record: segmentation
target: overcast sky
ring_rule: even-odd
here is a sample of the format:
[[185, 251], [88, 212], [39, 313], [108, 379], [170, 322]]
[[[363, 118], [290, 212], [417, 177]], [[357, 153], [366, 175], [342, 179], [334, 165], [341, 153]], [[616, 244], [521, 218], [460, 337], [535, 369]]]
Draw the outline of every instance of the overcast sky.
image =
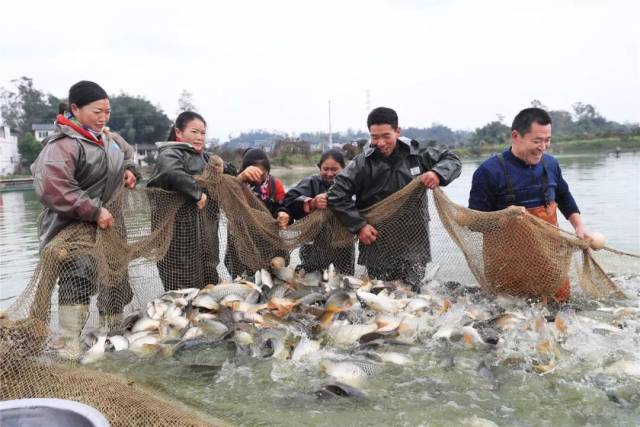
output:
[[640, 0], [472, 1], [405, 0], [331, 1], [228, 1], [220, 2], [152, 1], [64, 2], [19, 0], [2, 3], [0, 23], [0, 86], [9, 87], [12, 79], [25, 75], [34, 78], [36, 87], [64, 98], [70, 85], [81, 79], [95, 80], [109, 92], [142, 95], [174, 118], [180, 93], [185, 89], [194, 94], [194, 102], [209, 124], [209, 135], [224, 140], [249, 128], [292, 132], [328, 130], [327, 101], [332, 100], [332, 130], [364, 129], [368, 107], [388, 106], [398, 110], [401, 126], [427, 127], [436, 122], [453, 128], [472, 130], [504, 114], [506, 122], [535, 98], [551, 108], [571, 110], [571, 104], [580, 101], [593, 104], [605, 117], [619, 122], [640, 120]]

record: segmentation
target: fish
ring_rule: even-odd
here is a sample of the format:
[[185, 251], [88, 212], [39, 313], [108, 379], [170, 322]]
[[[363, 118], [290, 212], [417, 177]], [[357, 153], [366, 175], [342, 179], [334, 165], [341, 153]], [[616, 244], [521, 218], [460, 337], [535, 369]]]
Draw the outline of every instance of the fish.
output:
[[217, 299], [209, 293], [200, 293], [192, 302], [192, 306], [199, 307], [210, 310], [218, 310], [219, 306]]
[[106, 341], [105, 345], [107, 351], [111, 351], [116, 352], [126, 350], [129, 348], [129, 340], [125, 337], [121, 335], [115, 335], [113, 336], [109, 336]]
[[331, 396], [335, 396], [355, 398], [365, 398], [366, 394], [361, 390], [355, 387], [350, 386], [350, 385], [334, 381], [323, 385], [322, 389], [315, 394], [319, 397], [325, 397], [327, 394]]
[[268, 287], [266, 288], [272, 289], [274, 286], [273, 280], [269, 271], [265, 269], [260, 269], [260, 274], [262, 285]]
[[159, 345], [161, 341], [160, 335], [146, 335], [134, 340], [130, 341], [129, 350], [141, 356], [148, 356], [155, 352], [159, 349]]
[[295, 361], [299, 361], [319, 351], [321, 347], [319, 341], [310, 339], [306, 337], [302, 337], [296, 346], [291, 354], [291, 360]]
[[156, 330], [160, 327], [161, 321], [158, 319], [154, 319], [147, 317], [141, 317], [138, 321], [137, 320], [131, 329], [132, 333], [143, 331], [149, 331]]
[[295, 284], [303, 287], [307, 287], [318, 288], [322, 281], [322, 272], [318, 271], [315, 271], [307, 273], [303, 270], [300, 270], [297, 275], [295, 279]]
[[382, 362], [386, 362], [391, 363], [397, 365], [404, 366], [413, 365], [415, 362], [411, 357], [405, 354], [400, 353], [396, 352], [381, 352], [376, 354]]
[[379, 327], [374, 323], [370, 324], [358, 325], [346, 324], [348, 325], [333, 325], [327, 329], [326, 333], [337, 346], [348, 346], [357, 342], [364, 335], [376, 331]]
[[325, 359], [320, 362], [320, 370], [340, 382], [356, 388], [362, 388], [366, 383], [369, 377], [378, 373], [382, 370], [380, 365], [372, 362], [355, 360], [343, 361], [334, 361], [327, 359]]
[[102, 335], [97, 338], [95, 343], [83, 356], [80, 361], [81, 364], [88, 364], [93, 363], [103, 358], [106, 350], [107, 335]]
[[407, 305], [407, 301], [403, 301], [387, 298], [378, 293], [378, 295], [367, 292], [356, 291], [356, 296], [362, 305], [381, 313], [396, 313], [402, 310]]
[[275, 268], [272, 268], [272, 270], [278, 279], [282, 280], [284, 282], [289, 283], [293, 283], [295, 278], [295, 271], [293, 268], [289, 267], [279, 267]]

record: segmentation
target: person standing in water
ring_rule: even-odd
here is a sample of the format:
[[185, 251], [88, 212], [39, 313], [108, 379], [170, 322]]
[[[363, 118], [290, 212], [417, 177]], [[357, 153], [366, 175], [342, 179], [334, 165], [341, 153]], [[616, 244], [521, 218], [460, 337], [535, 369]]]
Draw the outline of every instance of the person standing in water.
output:
[[[284, 200], [284, 206], [294, 220], [299, 220], [318, 209], [328, 209], [328, 203], [327, 192], [334, 182], [336, 177], [345, 166], [344, 156], [340, 150], [332, 149], [323, 153], [318, 164], [320, 175], [313, 175], [305, 178], [294, 187], [288, 191]], [[353, 244], [347, 247], [334, 248], [331, 244], [331, 236], [324, 227], [318, 234], [313, 243], [303, 245], [300, 249], [301, 264], [297, 267], [307, 272], [322, 271], [332, 263], [342, 275], [354, 275], [354, 249]]]
[[[545, 152], [551, 145], [552, 124], [550, 114], [539, 108], [526, 108], [518, 113], [514, 118], [511, 129], [511, 147], [483, 162], [474, 173], [469, 198], [469, 209], [490, 212], [504, 209], [510, 206], [520, 206], [529, 213], [554, 225], [558, 226], [557, 211], [559, 209], [573, 227], [577, 236], [581, 238], [588, 238], [589, 234], [585, 230], [580, 212], [567, 183], [564, 179], [557, 159]], [[531, 275], [548, 275], [554, 268], [553, 260], [545, 260], [535, 247], [527, 247], [527, 253], [519, 253], [512, 248], [523, 245], [514, 242], [515, 230], [509, 236], [502, 232], [495, 236], [488, 234], [484, 236], [485, 273], [488, 280], [498, 284], [503, 281], [526, 283], [531, 280]], [[565, 276], [561, 288], [555, 295], [555, 300], [564, 301], [570, 297], [570, 282]], [[529, 260], [538, 259], [535, 267], [531, 269], [519, 268], [520, 273], [516, 272], [514, 266], [521, 266], [524, 256]]]
[[[45, 207], [39, 226], [41, 251], [63, 230], [73, 224], [86, 223], [96, 224], [100, 229], [110, 229], [116, 222], [122, 224], [121, 213], [109, 211], [106, 206], [121, 187], [134, 188], [139, 177], [134, 160], [134, 151], [122, 137], [106, 128], [111, 112], [109, 97], [103, 88], [91, 81], [80, 81], [70, 87], [68, 97], [69, 109], [56, 117], [56, 131], [41, 142], [44, 146], [31, 168], [34, 178], [34, 187], [37, 197]], [[127, 278], [114, 286], [99, 283], [95, 261], [89, 255], [82, 255], [63, 262], [58, 282], [58, 321], [60, 332], [60, 339], [56, 346], [60, 355], [65, 358], [74, 359], [80, 356], [81, 348], [79, 337], [88, 316], [88, 309], [91, 295], [98, 291], [97, 303], [101, 326], [112, 327], [121, 319], [122, 309], [134, 297]]]
[[461, 163], [458, 157], [446, 148], [430, 147], [413, 140], [402, 138], [397, 114], [392, 108], [378, 107], [368, 115], [367, 124], [371, 138], [370, 145], [360, 154], [336, 177], [334, 185], [328, 190], [328, 205], [341, 223], [359, 238], [359, 263], [365, 265], [370, 277], [385, 280], [402, 280], [417, 290], [425, 274], [426, 266], [431, 259], [428, 225], [429, 218], [426, 203], [422, 204], [409, 212], [412, 229], [410, 235], [378, 235], [378, 231], [373, 225], [368, 223], [363, 211], [402, 189], [416, 178], [428, 189], [447, 185], [460, 175]]
[[[250, 148], [244, 152], [238, 179], [248, 185], [254, 194], [264, 205], [275, 219], [281, 229], [285, 229], [290, 221], [290, 217], [283, 205], [285, 194], [284, 186], [280, 180], [270, 174], [271, 169], [269, 159], [265, 152], [258, 148]], [[227, 238], [227, 251], [225, 255], [225, 263], [232, 279], [243, 274], [251, 275], [255, 272], [243, 263], [232, 236]], [[275, 251], [270, 248], [265, 248], [265, 252], [272, 252], [269, 257], [280, 256], [288, 258], [288, 254], [284, 251]]]
[[[219, 280], [217, 269], [219, 261], [219, 248], [218, 235], [219, 211], [217, 203], [210, 201], [208, 196], [193, 177], [202, 174], [211, 156], [204, 149], [207, 123], [200, 114], [190, 111], [180, 113], [169, 132], [168, 142], [160, 144], [158, 158], [152, 175], [147, 184], [148, 188], [161, 188], [168, 191], [174, 191], [184, 196], [184, 202], [176, 214], [172, 239], [167, 254], [157, 263], [161, 279], [165, 290], [173, 290], [194, 287], [201, 288], [208, 284], [218, 284]], [[158, 198], [152, 211], [152, 224], [157, 225], [163, 218], [158, 217], [158, 213], [163, 211], [161, 202]], [[234, 174], [229, 164], [225, 164], [225, 173]]]

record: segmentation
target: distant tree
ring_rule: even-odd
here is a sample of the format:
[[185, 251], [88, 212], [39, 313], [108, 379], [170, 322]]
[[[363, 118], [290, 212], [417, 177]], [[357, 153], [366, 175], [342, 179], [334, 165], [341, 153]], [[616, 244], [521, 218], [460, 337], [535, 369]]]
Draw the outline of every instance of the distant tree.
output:
[[574, 124], [572, 116], [570, 112], [563, 110], [552, 110], [548, 112], [552, 121], [552, 127], [554, 135], [566, 135], [572, 133], [574, 130]]
[[599, 133], [606, 133], [609, 129], [607, 120], [596, 111], [595, 107], [590, 104], [586, 104], [581, 102], [577, 102], [572, 105], [576, 117], [575, 130], [578, 135], [593, 135]]
[[439, 144], [448, 146], [454, 144], [456, 139], [455, 134], [449, 127], [434, 122], [430, 128], [420, 128], [410, 127], [402, 130], [403, 136], [422, 142], [426, 142], [432, 140]]
[[142, 97], [137, 96], [135, 97], [123, 93], [119, 95], [110, 97], [110, 100], [112, 112], [109, 124], [110, 128], [118, 132], [131, 144], [140, 143], [152, 143], [166, 140], [171, 122], [161, 109]]
[[212, 152], [216, 149], [214, 148], [219, 145], [220, 141], [218, 138], [208, 138], [205, 143], [205, 149], [210, 152]]
[[35, 160], [40, 152], [42, 148], [42, 144], [37, 140], [31, 132], [25, 132], [18, 140], [18, 146], [17, 144], [18, 151], [21, 157], [21, 164], [28, 168]]
[[50, 94], [46, 94], [34, 87], [33, 79], [25, 76], [11, 81], [16, 90], [10, 90], [3, 88], [0, 89], [0, 110], [5, 123], [12, 128], [16, 130], [21, 135], [31, 132], [31, 126], [35, 123], [52, 123], [55, 119], [58, 110], [58, 106], [61, 100]]
[[508, 141], [511, 133], [511, 128], [497, 121], [493, 121], [481, 128], [477, 128], [471, 139], [472, 145], [489, 144], [491, 145], [504, 144]]
[[548, 111], [548, 107], [546, 106], [540, 101], [536, 99], [533, 99], [531, 103], [531, 107], [543, 109], [543, 110]]
[[193, 94], [187, 90], [183, 90], [178, 100], [178, 111], [176, 112], [176, 116], [180, 114], [181, 112], [186, 111], [198, 111], [193, 101]]

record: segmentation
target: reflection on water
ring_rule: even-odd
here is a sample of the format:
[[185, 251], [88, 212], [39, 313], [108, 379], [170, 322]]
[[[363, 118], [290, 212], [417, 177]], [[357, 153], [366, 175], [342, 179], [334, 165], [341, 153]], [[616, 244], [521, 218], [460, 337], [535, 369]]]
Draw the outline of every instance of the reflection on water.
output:
[[14, 192], [0, 192], [0, 308], [8, 305], [14, 297], [18, 295], [28, 282], [38, 260], [37, 219], [42, 208], [33, 191], [16, 191]]

